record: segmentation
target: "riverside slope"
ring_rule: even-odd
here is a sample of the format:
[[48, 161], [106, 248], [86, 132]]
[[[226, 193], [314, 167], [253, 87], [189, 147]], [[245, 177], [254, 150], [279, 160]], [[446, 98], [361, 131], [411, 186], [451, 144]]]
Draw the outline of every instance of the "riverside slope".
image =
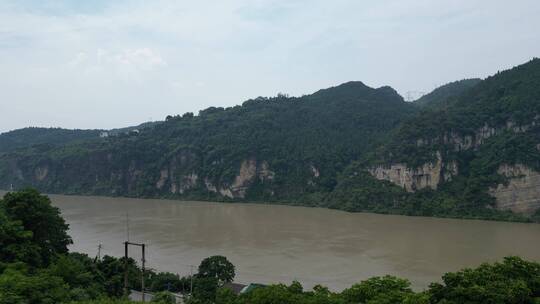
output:
[[444, 94], [435, 93], [421, 103], [407, 103], [391, 87], [371, 88], [360, 82], [351, 82], [301, 97], [278, 96], [273, 98], [256, 98], [230, 108], [209, 108], [196, 115], [169, 116], [165, 122], [139, 132], [54, 146], [48, 145], [33, 146], [0, 155], [0, 186], [32, 186], [50, 193], [88, 194], [283, 203], [328, 207], [351, 211], [364, 211], [415, 215], [517, 220], [537, 219], [540, 206], [539, 179], [540, 165], [540, 60], [535, 60], [483, 80], [457, 82], [444, 86]]

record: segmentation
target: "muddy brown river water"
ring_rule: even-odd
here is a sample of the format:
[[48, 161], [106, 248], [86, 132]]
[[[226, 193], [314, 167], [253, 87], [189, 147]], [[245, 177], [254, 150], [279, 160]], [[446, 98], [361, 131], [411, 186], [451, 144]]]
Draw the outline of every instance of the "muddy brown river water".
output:
[[[407, 278], [412, 282], [415, 289], [422, 289], [446, 272], [497, 260], [508, 255], [517, 255], [540, 262], [540, 224], [531, 224], [445, 219], [352, 213], [324, 209], [254, 204], [228, 204], [141, 199], [51, 195], [53, 203], [60, 208], [70, 227], [70, 233], [75, 241], [70, 250], [80, 251], [95, 257], [99, 243], [103, 244], [102, 254], [121, 256], [126, 235], [126, 212], [129, 212], [130, 241], [148, 243], [147, 262], [150, 267], [160, 271], [178, 272], [182, 275], [189, 274], [190, 265], [198, 265], [202, 258], [212, 255], [225, 255], [236, 265], [238, 282], [257, 282], [261, 283], [280, 282], [288, 283], [296, 279], [308, 287], [321, 283], [338, 291], [368, 277], [389, 274]], [[140, 259], [137, 248], [133, 247], [131, 256]]]

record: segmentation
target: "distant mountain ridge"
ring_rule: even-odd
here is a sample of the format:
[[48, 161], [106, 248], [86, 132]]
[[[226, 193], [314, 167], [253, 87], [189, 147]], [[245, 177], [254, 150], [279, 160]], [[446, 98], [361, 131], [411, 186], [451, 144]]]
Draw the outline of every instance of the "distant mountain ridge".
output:
[[36, 146], [0, 155], [0, 188], [12, 184], [17, 187], [32, 186], [46, 192], [170, 198], [280, 203], [327, 207], [345, 210], [414, 215], [512, 220], [536, 220], [540, 218], [540, 131], [540, 59], [534, 59], [529, 62], [485, 79], [468, 79], [447, 84], [414, 102], [407, 102], [391, 87], [371, 88], [356, 80], [300, 97], [283, 96], [251, 99], [238, 106], [227, 108], [212, 107], [202, 111], [196, 116], [191, 113], [167, 117], [166, 121], [132, 133], [94, 140], [86, 140], [50, 146]]
[[120, 135], [135, 130], [140, 130], [145, 128], [152, 127], [161, 122], [156, 121], [154, 122], [147, 122], [134, 126], [109, 130], [99, 129], [74, 129], [35, 127], [29, 127], [0, 133], [0, 153], [10, 152], [22, 148], [27, 148], [32, 146], [44, 144], [49, 145], [63, 145], [74, 142], [95, 139], [101, 136]]
[[470, 79], [465, 79], [457, 81], [452, 82], [439, 87], [435, 89], [431, 92], [425, 95], [414, 101], [414, 104], [420, 106], [435, 107], [439, 107], [446, 103], [448, 103], [452, 98], [456, 98], [464, 92], [470, 89], [482, 81], [481, 79], [477, 78]]
[[51, 128], [29, 127], [27, 128], [19, 129], [3, 133], [0, 134], [0, 153], [11, 151], [21, 148], [42, 144], [49, 144], [53, 145], [60, 144], [64, 144], [78, 140], [84, 140], [98, 137], [102, 130], [73, 130], [58, 128]]
[[[363, 167], [376, 179], [389, 182], [408, 192], [409, 205], [416, 205], [417, 210], [410, 212], [421, 215], [425, 212], [432, 214], [467, 214], [472, 217], [487, 216], [495, 210], [509, 211], [526, 216], [537, 217], [540, 206], [540, 59], [535, 59], [530, 62], [487, 78], [457, 96], [443, 107], [434, 107], [421, 111], [412, 119], [403, 122], [395, 131], [393, 137], [377, 150], [369, 164]], [[433, 201], [441, 202], [434, 207]], [[397, 196], [403, 199], [400, 191]]]
[[202, 111], [197, 116], [187, 113], [181, 116], [169, 116], [166, 121], [151, 128], [142, 129], [139, 133], [65, 145], [61, 147], [33, 147], [22, 153], [6, 154], [0, 161], [5, 161], [6, 174], [0, 174], [0, 184], [33, 185], [47, 192], [76, 193], [152, 197], [156, 196], [200, 198], [208, 199], [289, 201], [330, 191], [334, 186], [339, 173], [347, 164], [381, 144], [383, 140], [405, 117], [413, 115], [417, 110], [393, 90], [387, 88], [373, 89], [359, 82], [351, 82], [301, 97], [288, 97], [256, 98], [226, 109], [213, 107]]

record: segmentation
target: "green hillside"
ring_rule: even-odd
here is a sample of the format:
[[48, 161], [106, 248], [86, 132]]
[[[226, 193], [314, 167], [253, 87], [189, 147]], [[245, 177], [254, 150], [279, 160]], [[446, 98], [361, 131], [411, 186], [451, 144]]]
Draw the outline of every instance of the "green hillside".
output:
[[326, 207], [345, 210], [415, 215], [514, 220], [534, 220], [540, 218], [540, 133], [540, 59], [534, 59], [527, 63], [482, 80], [472, 79], [455, 82], [437, 89], [415, 103], [408, 103], [390, 87], [371, 88], [360, 82], [350, 82], [300, 97], [279, 96], [270, 98], [259, 97], [230, 108], [209, 108], [196, 115], [192, 113], [167, 117], [166, 121], [132, 132], [109, 137], [57, 145], [38, 145], [0, 155], [0, 188], [31, 186], [50, 193], [68, 193], [231, 201], [246, 201], [295, 204]]
[[359, 82], [351, 82], [301, 97], [255, 98], [233, 108], [210, 108], [202, 111], [196, 116], [190, 113], [168, 118], [166, 122], [149, 129], [143, 129], [137, 134], [123, 135], [90, 142], [70, 144], [60, 147], [33, 147], [22, 152], [5, 155], [2, 159], [0, 185], [13, 184], [17, 187], [32, 185], [48, 192], [143, 196], [182, 197], [209, 199], [235, 199], [285, 201], [294, 201], [307, 194], [331, 191], [335, 185], [337, 176], [352, 160], [358, 159], [384, 141], [388, 132], [406, 118], [411, 116], [418, 110], [389, 87], [372, 89]]
[[21, 148], [41, 144], [60, 145], [80, 140], [84, 140], [98, 137], [101, 131], [99, 130], [73, 130], [58, 128], [46, 128], [31, 127], [27, 128], [19, 129], [0, 134], [0, 153], [11, 151]]
[[[539, 196], [534, 189], [538, 189], [537, 173], [540, 169], [540, 153], [538, 149], [540, 141], [540, 129], [538, 122], [540, 115], [540, 59], [535, 59], [525, 64], [487, 78], [462, 94], [444, 108], [428, 108], [421, 111], [412, 119], [405, 121], [393, 133], [391, 139], [371, 154], [369, 160], [351, 165], [344, 173], [335, 190], [328, 199], [333, 207], [357, 211], [374, 211], [416, 215], [506, 219], [518, 219], [513, 213], [496, 211], [500, 207], [490, 189], [496, 189], [498, 185], [508, 185], [511, 178], [500, 173], [501, 166], [527, 168], [516, 173], [515, 179], [522, 183], [505, 190], [514, 196], [515, 209], [529, 207], [538, 209]], [[380, 175], [396, 173], [404, 168], [417, 172], [412, 177], [411, 187], [416, 187], [416, 191], [406, 191], [388, 175], [383, 183], [367, 172], [371, 168], [379, 168]], [[414, 178], [426, 182], [425, 176], [431, 172], [424, 168], [440, 169], [440, 181], [427, 186], [420, 183], [414, 184]], [[539, 217], [529, 210], [523, 216]]]
[[422, 107], [439, 107], [443, 106], [463, 93], [476, 85], [481, 82], [481, 79], [475, 78], [470, 79], [465, 79], [449, 83], [437, 88], [431, 92], [414, 101], [414, 105], [415, 104]]

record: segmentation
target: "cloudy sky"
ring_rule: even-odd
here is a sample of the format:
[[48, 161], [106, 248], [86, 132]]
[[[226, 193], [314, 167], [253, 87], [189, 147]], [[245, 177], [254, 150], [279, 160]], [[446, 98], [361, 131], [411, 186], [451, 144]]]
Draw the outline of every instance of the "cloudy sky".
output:
[[70, 128], [111, 128], [131, 125], [189, 111], [196, 112], [210, 106], [231, 106], [253, 97], [275, 95], [279, 92], [300, 95], [352, 80], [359, 80], [373, 87], [389, 85], [405, 96], [408, 91], [430, 91], [436, 86], [462, 78], [483, 77], [540, 56], [540, 0], [439, 0], [250, 0], [180, 1], [155, 0], [149, 1], [1, 0], [0, 8], [0, 132], [27, 126], [54, 126]]

